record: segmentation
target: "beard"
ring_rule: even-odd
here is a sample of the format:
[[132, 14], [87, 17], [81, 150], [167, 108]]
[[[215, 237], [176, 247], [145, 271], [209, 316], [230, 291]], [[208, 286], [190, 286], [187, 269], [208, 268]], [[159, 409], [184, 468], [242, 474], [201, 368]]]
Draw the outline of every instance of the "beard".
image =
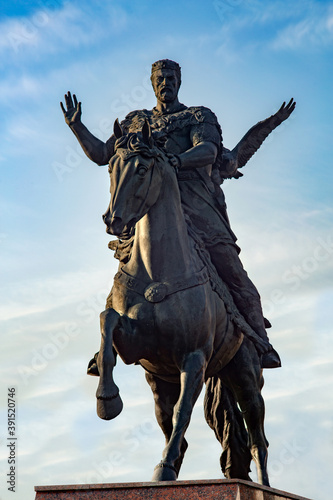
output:
[[160, 88], [155, 89], [155, 95], [158, 100], [164, 103], [169, 103], [174, 101], [177, 97], [178, 93], [178, 89], [173, 89], [165, 87], [161, 89], [158, 89]]

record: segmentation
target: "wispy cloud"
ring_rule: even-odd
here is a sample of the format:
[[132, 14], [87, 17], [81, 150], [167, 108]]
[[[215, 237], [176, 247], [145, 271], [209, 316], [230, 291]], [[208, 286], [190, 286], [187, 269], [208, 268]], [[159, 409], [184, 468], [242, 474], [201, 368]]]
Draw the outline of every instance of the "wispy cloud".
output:
[[121, 7], [114, 4], [93, 9], [86, 1], [79, 5], [71, 3], [66, 3], [62, 8], [55, 10], [44, 8], [40, 9], [28, 17], [7, 18], [0, 25], [2, 36], [0, 40], [0, 53], [7, 54], [8, 59], [27, 57], [27, 55], [34, 59], [38, 59], [41, 55], [62, 53], [66, 49], [80, 48], [100, 41], [111, 34], [118, 35], [127, 25], [127, 14]]
[[[94, 396], [98, 379], [84, 375], [88, 361], [100, 345], [99, 318], [117, 263], [107, 249], [104, 228], [100, 215], [109, 199], [107, 171], [91, 166], [65, 125], [58, 102], [65, 91], [74, 90], [83, 104], [83, 122], [108, 136], [101, 124], [105, 118], [113, 122], [117, 114], [154, 105], [147, 65], [162, 55], [179, 61], [183, 68], [182, 98], [186, 104], [206, 104], [216, 112], [223, 128], [226, 145], [232, 147], [252, 124], [265, 117], [266, 107], [280, 105], [275, 100], [289, 85], [290, 72], [284, 55], [288, 52], [305, 73], [316, 58], [298, 58], [299, 51], [313, 47], [330, 47], [333, 27], [333, 3], [328, 1], [296, 0], [287, 6], [285, 0], [220, 1], [218, 5], [229, 6], [220, 20], [213, 1], [203, 7], [199, 25], [192, 22], [196, 6], [171, 0], [170, 16], [165, 15], [165, 4], [135, 2], [74, 0], [62, 4], [55, 0], [59, 7], [49, 10], [40, 5], [31, 16], [1, 19], [0, 66], [6, 68], [0, 82], [0, 102], [3, 106], [2, 125], [3, 182], [9, 182], [1, 205], [4, 225], [0, 234], [4, 273], [0, 296], [4, 321], [1, 371], [3, 395], [11, 384], [17, 384], [20, 434], [20, 488], [17, 498], [22, 500], [35, 484], [43, 484], [149, 480], [154, 465], [160, 460], [164, 439], [153, 415], [154, 401], [141, 368], [117, 363], [115, 377], [125, 403], [122, 415], [113, 422], [103, 422], [96, 416]], [[265, 313], [274, 325], [268, 333], [284, 364], [281, 370], [266, 371], [264, 394], [267, 405], [267, 433], [274, 486], [313, 498], [318, 492], [330, 499], [329, 485], [321, 475], [329, 471], [333, 433], [328, 387], [332, 382], [332, 255], [333, 251], [332, 210], [328, 194], [330, 166], [329, 140], [324, 140], [319, 101], [329, 117], [329, 92], [325, 93], [324, 80], [319, 73], [315, 97], [312, 85], [295, 75], [295, 86], [307, 94], [303, 100], [297, 95], [297, 109], [285, 125], [274, 132], [244, 171], [244, 179], [224, 184], [232, 226], [239, 238], [244, 266], [261, 293]], [[219, 477], [220, 446], [204, 421], [201, 395], [187, 435], [190, 445], [180, 478]], [[60, 183], [52, 168], [55, 161], [67, 168]], [[287, 450], [291, 454], [292, 466], [282, 462]], [[297, 452], [307, 439], [304, 453]], [[230, 71], [226, 71], [223, 60], [229, 63]]]
[[[0, 289], [1, 301], [1, 314], [3, 320], [7, 320], [49, 311], [63, 306], [77, 303], [78, 305], [86, 299], [95, 295], [95, 302], [98, 301], [100, 310], [102, 311], [108, 290], [105, 284], [104, 272], [100, 270], [94, 272], [90, 270], [89, 272], [80, 271], [76, 273], [65, 273], [61, 275], [55, 275], [52, 277], [46, 277], [17, 282], [10, 284], [7, 283], [5, 288]], [[19, 301], [20, 307], [16, 307]], [[104, 287], [100, 285], [104, 282]]]
[[39, 80], [31, 76], [25, 75], [21, 76], [15, 75], [17, 76], [8, 76], [8, 79], [0, 81], [0, 100], [4, 103], [10, 105], [11, 101], [18, 97], [23, 98], [29, 97], [29, 98], [38, 96], [41, 90], [41, 85]]
[[324, 48], [333, 44], [333, 8], [332, 4], [327, 6], [317, 5], [312, 5], [312, 8], [306, 11], [297, 22], [290, 23], [285, 27], [279, 30], [275, 38], [271, 43], [271, 47], [276, 50], [286, 49], [287, 50], [295, 50], [303, 48], [309, 49], [310, 47], [317, 48]]
[[[234, 5], [230, 2], [214, 2], [215, 9], [221, 20], [220, 41], [221, 45], [217, 50], [217, 55], [225, 57], [225, 63], [229, 62], [230, 57], [242, 58], [245, 53], [266, 49], [275, 51], [282, 50], [294, 50], [327, 47], [333, 43], [333, 4], [329, 2], [319, 2], [312, 0], [305, 2], [298, 0], [287, 6], [283, 0], [267, 3], [260, 0], [252, 0], [248, 2], [238, 2]], [[208, 34], [208, 38], [215, 38], [215, 34]], [[254, 32], [256, 36], [251, 36]], [[218, 6], [222, 6], [222, 10]]]

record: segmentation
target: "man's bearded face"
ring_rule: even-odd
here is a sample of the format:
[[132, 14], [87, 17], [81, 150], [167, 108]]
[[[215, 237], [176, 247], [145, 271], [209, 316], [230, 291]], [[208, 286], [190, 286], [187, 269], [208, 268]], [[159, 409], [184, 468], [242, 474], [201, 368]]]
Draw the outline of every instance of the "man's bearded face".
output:
[[180, 84], [177, 75], [175, 71], [171, 69], [159, 69], [153, 72], [152, 79], [152, 83], [156, 98], [160, 101], [164, 103], [168, 103], [172, 102], [176, 99], [178, 92]]

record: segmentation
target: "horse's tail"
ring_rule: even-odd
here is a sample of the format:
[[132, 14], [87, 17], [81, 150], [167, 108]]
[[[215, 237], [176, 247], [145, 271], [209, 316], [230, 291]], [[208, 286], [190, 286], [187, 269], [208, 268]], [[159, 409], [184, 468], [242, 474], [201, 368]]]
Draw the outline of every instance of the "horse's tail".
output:
[[222, 446], [223, 451], [220, 458], [221, 469], [227, 479], [236, 478], [252, 481], [248, 474], [250, 472], [251, 454], [248, 445], [248, 434], [245, 427], [243, 417], [238, 407], [233, 393], [226, 387], [222, 383], [218, 376], [214, 376], [207, 379], [204, 403], [205, 418], [208, 424], [211, 427]]

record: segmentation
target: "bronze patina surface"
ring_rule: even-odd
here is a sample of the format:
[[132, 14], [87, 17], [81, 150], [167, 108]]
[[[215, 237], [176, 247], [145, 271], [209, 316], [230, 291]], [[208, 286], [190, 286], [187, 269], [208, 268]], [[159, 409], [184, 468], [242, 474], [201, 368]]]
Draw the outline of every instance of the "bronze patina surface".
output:
[[128, 364], [137, 363], [143, 367], [154, 396], [157, 420], [167, 440], [161, 462], [154, 468], [153, 481], [176, 480], [187, 446], [185, 435], [195, 403], [205, 383], [205, 418], [222, 445], [221, 468], [226, 477], [249, 480], [249, 468], [252, 458], [256, 463], [259, 483], [269, 486], [267, 471], [267, 442], [264, 432], [264, 404], [261, 392], [263, 385], [263, 368], [281, 367], [280, 357], [268, 340], [266, 329], [270, 324], [263, 316], [259, 294], [243, 267], [239, 257], [239, 248], [230, 225], [221, 184], [225, 179], [242, 177], [240, 171], [270, 133], [294, 111], [295, 102], [284, 103], [275, 114], [251, 128], [232, 151], [223, 146], [221, 128], [214, 113], [206, 107], [187, 107], [178, 100], [181, 77], [180, 66], [173, 61], [165, 59], [153, 63], [151, 79], [158, 104], [151, 110], [137, 110], [129, 113], [121, 123], [115, 121], [114, 134], [105, 143], [93, 136], [81, 121], [81, 103], [69, 92], [65, 95], [66, 107], [61, 103], [65, 119], [89, 158], [98, 165], [109, 165], [111, 200], [103, 217], [108, 233], [119, 238], [109, 244], [120, 262], [113, 287], [101, 316], [101, 349], [89, 363], [88, 374], [100, 376], [97, 394], [97, 412], [100, 417], [108, 420], [116, 417], [122, 410], [122, 402], [112, 377], [117, 354]]

